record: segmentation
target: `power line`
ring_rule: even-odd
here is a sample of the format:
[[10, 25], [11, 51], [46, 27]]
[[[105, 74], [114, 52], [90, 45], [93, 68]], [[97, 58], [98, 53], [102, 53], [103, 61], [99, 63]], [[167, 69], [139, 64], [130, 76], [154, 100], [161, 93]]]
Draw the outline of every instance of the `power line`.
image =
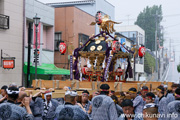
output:
[[180, 23], [176, 24], [169, 26], [163, 28], [165, 28], [176, 27], [174, 26], [180, 25]]
[[162, 17], [169, 17], [180, 16], [180, 14], [171, 14], [173, 15], [168, 15]]
[[[131, 19], [126, 19], [114, 20], [117, 21], [132, 21], [137, 20], [137, 18], [133, 18]], [[163, 16], [163, 18], [172, 17], [180, 16], [180, 14], [173, 14], [169, 15]]]

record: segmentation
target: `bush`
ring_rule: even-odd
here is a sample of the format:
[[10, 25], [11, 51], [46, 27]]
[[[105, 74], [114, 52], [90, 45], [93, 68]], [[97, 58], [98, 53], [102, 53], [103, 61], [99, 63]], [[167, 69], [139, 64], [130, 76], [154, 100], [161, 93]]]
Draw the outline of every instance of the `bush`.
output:
[[155, 59], [152, 55], [147, 52], [146, 51], [144, 58], [144, 71], [149, 74], [152, 74], [152, 69], [154, 72], [155, 68], [155, 63], [156, 65], [155, 60]]

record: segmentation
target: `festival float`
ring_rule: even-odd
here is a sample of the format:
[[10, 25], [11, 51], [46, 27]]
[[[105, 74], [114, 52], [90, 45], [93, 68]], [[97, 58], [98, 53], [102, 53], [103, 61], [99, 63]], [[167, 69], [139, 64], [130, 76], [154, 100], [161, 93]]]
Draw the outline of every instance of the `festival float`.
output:
[[[133, 78], [133, 73], [131, 65], [131, 59], [135, 57], [139, 50], [139, 55], [142, 59], [145, 53], [145, 47], [141, 47], [138, 51], [135, 44], [129, 51], [129, 49], [125, 47], [125, 43], [122, 44], [121, 42], [117, 40], [117, 36], [112, 36], [113, 32], [115, 32], [114, 25], [115, 24], [120, 24], [120, 23], [110, 20], [108, 15], [104, 15], [100, 12], [97, 12], [95, 22], [93, 22], [89, 25], [98, 25], [100, 33], [96, 35], [92, 35], [86, 43], [81, 45], [80, 47], [75, 49], [72, 56], [70, 57], [72, 62], [71, 63], [70, 76], [70, 80], [76, 79], [82, 81], [82, 74], [86, 73], [85, 74], [89, 76], [88, 81], [94, 81], [111, 82], [115, 82], [117, 81], [122, 82], [126, 82], [127, 77], [128, 78]], [[83, 70], [82, 72], [81, 67], [79, 67], [83, 58], [87, 60], [90, 65], [89, 64], [90, 67], [82, 68]], [[120, 58], [128, 64], [122, 69], [119, 62], [116, 61]], [[119, 66], [116, 70], [114, 67], [118, 65]], [[125, 52], [121, 50], [124, 48]]]
[[[79, 47], [74, 49], [71, 44], [68, 48], [68, 52], [73, 54], [70, 54], [70, 79], [65, 81], [57, 80], [34, 80], [32, 84], [34, 88], [38, 87], [43, 88], [53, 88], [57, 90], [63, 90], [64, 86], [67, 86], [74, 90], [89, 90], [91, 94], [94, 91], [98, 91], [101, 83], [105, 82], [110, 85], [110, 90], [119, 91], [127, 91], [131, 87], [137, 88], [138, 92], [143, 85], [149, 86], [150, 90], [156, 89], [160, 84], [167, 84], [169, 88], [173, 84], [171, 83], [143, 81], [134, 81], [133, 77], [133, 73], [132, 64], [133, 60], [138, 56], [140, 59], [144, 57], [145, 53], [145, 46], [140, 47], [133, 44], [131, 48], [127, 48], [125, 44], [118, 40], [116, 35], [112, 35], [115, 31], [114, 26], [115, 24], [119, 24], [121, 23], [110, 20], [109, 15], [103, 15], [99, 10], [95, 17], [95, 22], [93, 22], [89, 25], [99, 25], [99, 34], [91, 36], [88, 41], [84, 44], [80, 43], [82, 45]], [[66, 44], [62, 42], [59, 47], [61, 54], [64, 54], [66, 51]], [[82, 65], [82, 59], [85, 59], [87, 64]], [[60, 93], [64, 97], [64, 91], [60, 91], [56, 96]], [[121, 62], [125, 63], [123, 67]], [[180, 70], [180, 67], [177, 68]], [[85, 79], [83, 78], [85, 75]]]

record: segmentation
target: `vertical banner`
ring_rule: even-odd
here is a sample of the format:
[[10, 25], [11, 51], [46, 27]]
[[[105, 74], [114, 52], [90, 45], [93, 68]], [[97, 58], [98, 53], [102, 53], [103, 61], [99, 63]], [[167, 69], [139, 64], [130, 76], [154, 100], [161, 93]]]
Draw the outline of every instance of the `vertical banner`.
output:
[[74, 56], [70, 55], [70, 80], [73, 80], [73, 57]]
[[[122, 52], [126, 52], [126, 49], [124, 47], [126, 47], [126, 45], [123, 45], [123, 43], [126, 43], [126, 38], [122, 38], [120, 39], [120, 42], [123, 46], [121, 46], [121, 50], [122, 50]], [[125, 59], [122, 58], [120, 59], [121, 62], [125, 62]], [[123, 46], [125, 46], [123, 47]]]
[[[41, 45], [40, 45], [42, 42], [42, 38], [43, 34], [42, 36], [43, 26], [41, 24], [40, 22], [37, 28], [37, 45], [38, 43], [37, 48], [37, 65], [40, 66], [41, 64], [42, 49]], [[36, 27], [33, 23], [33, 51], [31, 52], [32, 54], [32, 58], [31, 56], [32, 60], [30, 61], [32, 61], [32, 65], [34, 66], [36, 61], [35, 62], [36, 56]]]
[[[37, 33], [37, 40], [38, 44], [37, 49], [40, 49], [40, 45], [41, 33], [41, 24], [40, 22], [37, 28], [38, 32]], [[35, 50], [36, 46], [35, 44], [36, 42], [36, 27], [34, 23], [33, 26], [33, 36], [34, 34], [33, 39], [33, 47]]]
[[113, 57], [113, 55], [110, 55], [108, 59], [107, 65], [105, 69], [104, 76], [104, 80], [108, 81], [107, 80], [107, 75], [109, 68], [110, 65]]
[[[121, 38], [120, 44], [121, 42], [121, 44], [126, 43], [126, 38]], [[121, 50], [124, 52], [126, 52], [126, 49], [121, 46]], [[123, 46], [126, 47], [126, 45]]]

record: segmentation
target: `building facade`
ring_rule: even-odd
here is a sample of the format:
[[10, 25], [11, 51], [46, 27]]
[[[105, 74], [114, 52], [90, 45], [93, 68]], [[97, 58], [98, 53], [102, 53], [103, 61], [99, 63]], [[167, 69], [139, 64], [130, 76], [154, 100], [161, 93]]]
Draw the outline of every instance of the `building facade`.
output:
[[[42, 66], [42, 64], [54, 64], [54, 16], [54, 8], [47, 5], [38, 1], [34, 0], [25, 0], [25, 32], [24, 53], [24, 61], [25, 65], [27, 65], [28, 59], [28, 40], [30, 39], [31, 48], [30, 55], [30, 61], [32, 64], [32, 66], [35, 66], [35, 48], [36, 34], [35, 32], [36, 28], [34, 24], [33, 23], [33, 17], [35, 17], [37, 13], [37, 15], [40, 19], [40, 23], [38, 27], [37, 26], [38, 31], [38, 35], [37, 33], [38, 39], [38, 51], [39, 49], [38, 56], [38, 66]], [[48, 78], [38, 75], [37, 78], [40, 79], [49, 79], [49, 76]], [[31, 74], [31, 80], [35, 78], [34, 74]], [[25, 72], [25, 80], [26, 78], [27, 77]]]
[[2, 50], [1, 57], [5, 58], [8, 57], [15, 57], [15, 67], [16, 68], [7, 70], [2, 67], [3, 65], [2, 58], [0, 58], [1, 62], [0, 69], [0, 86], [4, 85], [8, 85], [12, 83], [19, 85], [17, 86], [22, 85], [23, 59], [23, 30], [24, 22], [23, 18], [24, 4], [24, 0], [0, 0], [0, 44], [0, 49]]
[[[96, 16], [94, 15], [98, 12], [96, 11], [101, 11], [101, 12], [110, 16], [111, 20], [114, 20], [115, 18], [115, 8], [112, 4], [105, 0], [86, 0], [72, 1], [74, 0], [69, 1], [65, 0], [61, 0], [61, 2], [58, 2], [59, 1], [57, 0], [57, 2], [52, 3], [47, 3], [47, 4], [56, 8], [61, 7], [65, 7], [74, 6], [79, 9], [87, 13], [88, 14], [92, 15], [90, 16]], [[96, 24], [95, 30], [95, 34], [98, 34], [99, 33], [99, 29], [97, 25]], [[89, 23], [86, 24], [89, 24], [94, 21], [96, 20], [92, 19], [94, 20]]]
[[[145, 31], [143, 29], [136, 25], [125, 26], [121, 26], [117, 25], [115, 27], [116, 32], [121, 34], [125, 36], [133, 41], [133, 44], [135, 44], [137, 48], [142, 47], [140, 46], [145, 44]], [[134, 69], [135, 66], [135, 68], [135, 74], [134, 78], [137, 82], [138, 81], [142, 78], [139, 77], [143, 76], [144, 70], [144, 58], [142, 58], [136, 57], [135, 61], [135, 65], [136, 66], [132, 65], [134, 66], [133, 69]]]
[[[40, 49], [42, 49], [42, 54], [40, 53], [41, 58], [40, 61], [42, 63], [48, 63], [53, 64], [54, 62], [54, 8], [48, 6], [38, 1], [34, 0], [26, 0], [25, 7], [25, 19], [26, 23], [25, 30], [25, 62], [27, 62], [27, 55], [28, 37], [28, 33], [29, 23], [32, 23], [33, 25], [33, 17], [35, 17], [36, 13], [38, 17], [40, 17], [41, 28], [40, 37]], [[36, 35], [32, 32], [31, 36], [32, 36], [31, 44], [34, 44], [35, 36]], [[32, 31], [35, 31], [35, 26], [34, 28], [32, 24], [31, 29], [32, 27]], [[33, 56], [33, 54], [32, 54], [31, 55], [31, 59]], [[33, 50], [32, 52], [33, 53]]]
[[[112, 20], [114, 20], [114, 13], [115, 11], [114, 6], [105, 0], [81, 0], [77, 1], [69, 0], [70, 1], [65, 0], [61, 0], [61, 2], [57, 1], [49, 2], [47, 4], [55, 8], [55, 44], [54, 48], [55, 52], [55, 57], [54, 62], [56, 66], [62, 68], [69, 69], [70, 59], [69, 55], [71, 54], [72, 50], [73, 48], [73, 50], [78, 47], [80, 47], [80, 42], [85, 43], [92, 35], [93, 34], [97, 34], [99, 33], [99, 29], [97, 25], [93, 26], [90, 26], [90, 23], [95, 21], [95, 14], [99, 11], [103, 12], [105, 14], [109, 15]], [[60, 42], [65, 42], [67, 45], [67, 51], [65, 55], [61, 55], [59, 51], [59, 46]], [[81, 59], [82, 63], [86, 64], [87, 60]], [[56, 79], [60, 79], [57, 77], [53, 78]]]
[[[80, 47], [80, 42], [84, 43], [93, 35], [95, 31], [94, 27], [96, 26], [91, 26], [86, 23], [89, 23], [95, 19], [94, 16], [92, 16], [81, 10], [80, 9], [73, 6], [70, 7], [65, 7], [55, 8], [55, 44], [54, 48], [55, 54], [54, 53], [55, 59], [54, 57], [54, 62], [57, 67], [62, 68], [69, 69], [70, 62], [69, 55], [72, 54], [73, 50], [78, 47]], [[63, 56], [59, 51], [59, 44], [62, 42], [66, 43], [67, 47], [66, 53]], [[56, 79], [60, 79], [58, 78], [53, 78]]]

